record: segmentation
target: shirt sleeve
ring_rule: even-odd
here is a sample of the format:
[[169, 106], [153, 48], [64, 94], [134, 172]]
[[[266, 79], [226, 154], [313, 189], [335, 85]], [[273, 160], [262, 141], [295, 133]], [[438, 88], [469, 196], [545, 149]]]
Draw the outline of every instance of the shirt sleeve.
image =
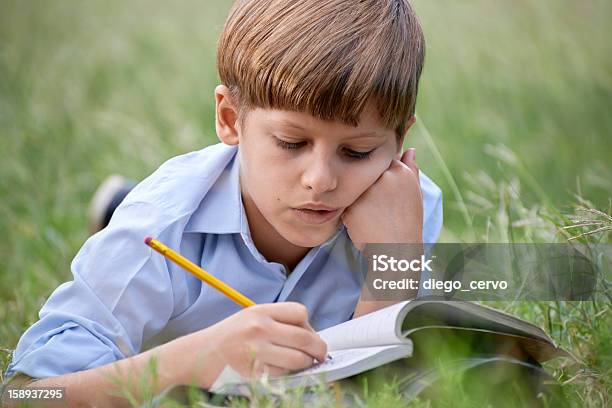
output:
[[423, 244], [432, 244], [437, 242], [442, 227], [443, 219], [442, 196], [442, 191], [424, 172], [420, 171], [419, 173], [419, 177], [423, 201]]
[[153, 235], [169, 243], [173, 235], [172, 226], [162, 227], [161, 216], [154, 206], [144, 203], [130, 203], [117, 209], [109, 226], [87, 240], [71, 264], [73, 280], [58, 287], [51, 295], [40, 311], [38, 320], [22, 335], [6, 373], [7, 377], [19, 372], [35, 378], [44, 378], [83, 370], [106, 364], [138, 353], [144, 340], [162, 329], [171, 317], [173, 309], [173, 297], [172, 282], [165, 260], [161, 257], [152, 256], [152, 250], [142, 242], [146, 235]]

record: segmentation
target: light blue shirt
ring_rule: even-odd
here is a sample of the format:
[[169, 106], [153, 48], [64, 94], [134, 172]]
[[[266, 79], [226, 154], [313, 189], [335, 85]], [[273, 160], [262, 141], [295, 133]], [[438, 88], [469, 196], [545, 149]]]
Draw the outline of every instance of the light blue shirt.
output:
[[[240, 310], [238, 305], [154, 251], [143, 243], [145, 235], [155, 237], [258, 303], [297, 301], [307, 306], [312, 326], [319, 330], [350, 319], [360, 294], [360, 276], [356, 250], [343, 227], [325, 243], [311, 249], [287, 277], [284, 265], [267, 261], [253, 244], [240, 195], [238, 148], [219, 144], [169, 160], [137, 186], [116, 210], [108, 227], [89, 238], [71, 263], [74, 280], [63, 284], [56, 289], [42, 308], [38, 320], [21, 336], [6, 376], [21, 372], [35, 378], [43, 378], [93, 368], [137, 354], [143, 350], [209, 326]], [[423, 240], [427, 243], [436, 242], [442, 223], [441, 190], [421, 171], [420, 180], [423, 195], [424, 215]]]

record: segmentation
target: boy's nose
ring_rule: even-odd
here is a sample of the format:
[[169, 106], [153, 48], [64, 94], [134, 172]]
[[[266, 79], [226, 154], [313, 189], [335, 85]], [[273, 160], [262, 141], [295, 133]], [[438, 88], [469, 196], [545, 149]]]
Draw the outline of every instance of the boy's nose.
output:
[[337, 187], [337, 178], [330, 162], [326, 159], [318, 159], [320, 160], [315, 160], [310, 163], [302, 174], [302, 183], [305, 188], [311, 190], [316, 193], [321, 193], [333, 190]]

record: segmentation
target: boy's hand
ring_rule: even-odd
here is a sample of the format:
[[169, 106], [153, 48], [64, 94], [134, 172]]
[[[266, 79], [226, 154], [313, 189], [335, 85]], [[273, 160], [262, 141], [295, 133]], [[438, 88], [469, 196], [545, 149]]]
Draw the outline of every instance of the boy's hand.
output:
[[411, 147], [399, 157], [393, 160], [387, 170], [351, 205], [342, 213], [342, 221], [346, 225], [349, 236], [358, 249], [362, 250], [367, 243], [422, 243], [423, 207], [419, 179], [419, 169], [415, 162], [415, 150]]
[[244, 309], [212, 326], [184, 337], [190, 344], [182, 347], [189, 347], [188, 354], [193, 355], [202, 355], [201, 359], [191, 357], [191, 365], [198, 365], [192, 370], [187, 370], [193, 378], [185, 378], [188, 384], [195, 380], [203, 388], [209, 388], [225, 366], [229, 365], [244, 377], [259, 377], [265, 372], [275, 376], [313, 366], [314, 360], [325, 361], [328, 347], [308, 323], [308, 310], [301, 304], [293, 302], [257, 305]]

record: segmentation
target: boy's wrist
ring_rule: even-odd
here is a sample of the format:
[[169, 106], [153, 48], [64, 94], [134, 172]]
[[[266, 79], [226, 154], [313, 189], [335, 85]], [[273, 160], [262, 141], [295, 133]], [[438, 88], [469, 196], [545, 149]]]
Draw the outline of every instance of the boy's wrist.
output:
[[423, 242], [422, 236], [423, 236], [422, 228], [418, 227], [408, 228], [401, 231], [398, 231], [394, 234], [377, 234], [380, 236], [372, 236], [365, 239], [364, 242], [354, 242], [360, 251], [364, 251], [364, 248], [372, 244], [422, 244]]
[[[165, 388], [177, 385], [185, 385], [183, 386], [195, 385], [204, 388], [210, 388], [221, 370], [220, 363], [216, 357], [214, 351], [215, 348], [212, 343], [212, 333], [210, 333], [210, 327], [176, 339], [160, 346], [158, 353], [161, 362], [160, 367], [164, 372], [160, 372], [160, 381], [163, 374], [164, 378], [163, 381]], [[208, 345], [203, 348], [202, 345]]]
[[[185, 372], [189, 369], [189, 365], [184, 364], [185, 354], [191, 354], [191, 350], [182, 349], [179, 341], [183, 338], [179, 338], [132, 357], [136, 366], [139, 366], [140, 376], [151, 375], [146, 373], [148, 367], [153, 367], [156, 371], [154, 375], [151, 379], [155, 381], [154, 386], [156, 394], [160, 393], [169, 388], [179, 385], [184, 385], [187, 383], [186, 379], [190, 374]], [[154, 360], [154, 364], [150, 363]]]

